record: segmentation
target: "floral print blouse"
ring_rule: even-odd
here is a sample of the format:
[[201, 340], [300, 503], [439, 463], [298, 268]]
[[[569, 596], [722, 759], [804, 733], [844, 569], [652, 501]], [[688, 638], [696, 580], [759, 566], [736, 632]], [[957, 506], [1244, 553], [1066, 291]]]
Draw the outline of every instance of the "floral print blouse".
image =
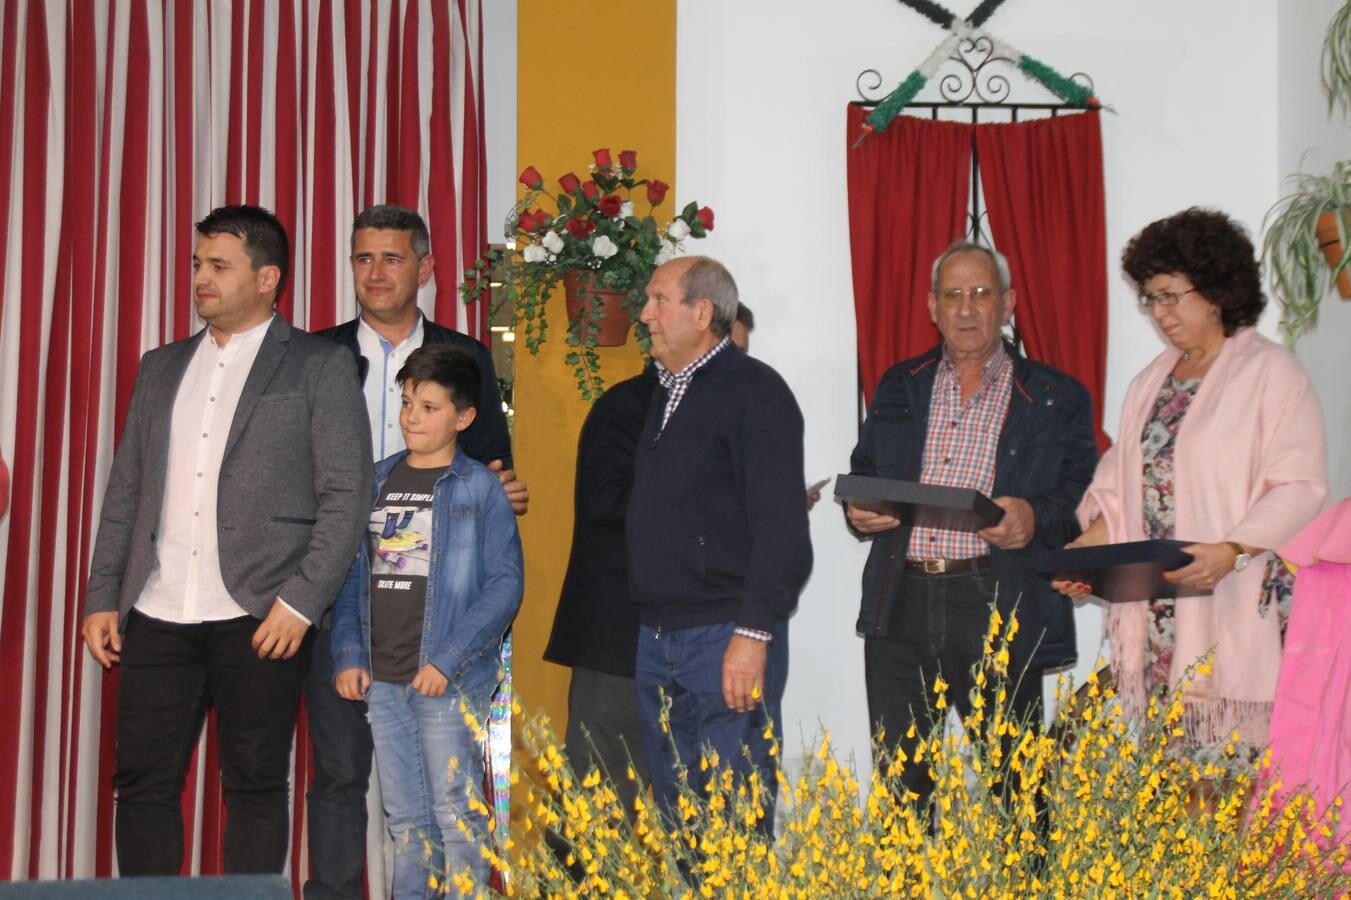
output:
[[[1164, 382], [1142, 435], [1143, 465], [1143, 510], [1145, 533], [1152, 539], [1173, 539], [1175, 524], [1174, 481], [1174, 459], [1176, 440], [1183, 419], [1201, 383], [1201, 378], [1181, 380], [1170, 374]], [[1174, 598], [1157, 598], [1151, 601], [1145, 664], [1146, 691], [1168, 689], [1174, 642]]]

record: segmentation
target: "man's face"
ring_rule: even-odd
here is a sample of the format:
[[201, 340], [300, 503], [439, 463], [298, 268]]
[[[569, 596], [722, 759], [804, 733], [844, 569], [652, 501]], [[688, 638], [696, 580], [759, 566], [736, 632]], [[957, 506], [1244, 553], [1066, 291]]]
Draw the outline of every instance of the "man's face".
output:
[[931, 317], [944, 339], [949, 355], [956, 359], [985, 359], [993, 352], [1001, 339], [1001, 327], [1012, 315], [1015, 299], [1014, 292], [1010, 290], [1001, 296], [998, 291], [998, 273], [993, 259], [978, 250], [955, 253], [945, 261], [939, 271], [939, 292], [928, 296]]
[[744, 352], [749, 352], [750, 333], [746, 326], [739, 321], [734, 321], [732, 327], [730, 336], [732, 343]]
[[646, 290], [646, 301], [639, 318], [648, 327], [652, 342], [652, 356], [670, 371], [678, 372], [697, 359], [707, 347], [711, 337], [712, 302], [705, 297], [687, 305], [682, 282], [684, 271], [689, 264], [688, 260], [674, 260], [659, 267], [653, 275]]
[[412, 231], [406, 231], [366, 228], [355, 231], [351, 260], [357, 298], [363, 312], [378, 319], [398, 319], [404, 316], [416, 305], [418, 288], [430, 279], [434, 268], [434, 258], [429, 254], [419, 260], [412, 249]]
[[192, 260], [194, 297], [199, 316], [218, 332], [228, 334], [247, 329], [265, 319], [272, 309], [280, 272], [276, 266], [266, 266], [256, 269], [245, 251], [242, 239], [230, 233], [197, 236]]

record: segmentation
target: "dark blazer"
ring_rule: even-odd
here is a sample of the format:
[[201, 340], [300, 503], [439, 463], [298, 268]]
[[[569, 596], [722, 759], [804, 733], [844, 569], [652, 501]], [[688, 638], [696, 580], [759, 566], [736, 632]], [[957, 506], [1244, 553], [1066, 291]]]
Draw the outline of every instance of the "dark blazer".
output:
[[658, 380], [651, 366], [640, 375], [615, 384], [604, 393], [588, 414], [580, 434], [574, 496], [574, 523], [571, 552], [551, 635], [543, 658], [562, 665], [577, 666], [628, 678], [634, 675], [638, 633], [638, 612], [630, 597], [625, 530], [625, 516], [633, 481], [635, 450]]
[[[1077, 656], [1072, 604], [1032, 571], [1038, 549], [1058, 549], [1080, 533], [1074, 510], [1093, 476], [1098, 457], [1094, 438], [1092, 405], [1086, 389], [1077, 380], [1049, 366], [1027, 360], [1006, 345], [1014, 363], [1014, 382], [1005, 423], [998, 442], [993, 496], [1012, 496], [1027, 500], [1035, 513], [1035, 534], [1027, 546], [1017, 551], [991, 550], [1000, 608], [1006, 615], [1018, 599], [1019, 636], [1014, 648], [1021, 662], [1035, 670], [1072, 664]], [[851, 473], [895, 479], [919, 480], [933, 387], [942, 347], [889, 368], [881, 380], [851, 459]], [[885, 635], [896, 593], [904, 587], [903, 566], [912, 530], [904, 526], [875, 536], [863, 576], [863, 594], [857, 629], [863, 635]]]
[[[501, 459], [505, 468], [513, 468], [510, 437], [491, 353], [482, 343], [469, 336], [437, 324], [423, 317], [424, 345], [450, 344], [468, 352], [478, 365], [482, 381], [475, 421], [458, 437], [458, 446], [470, 457], [486, 465], [494, 460]], [[356, 359], [359, 380], [363, 385], [369, 368], [369, 362], [361, 353], [357, 335], [359, 319], [354, 319], [316, 333], [320, 336], [335, 341], [348, 348]]]
[[[230, 430], [218, 480], [217, 536], [223, 581], [233, 600], [252, 616], [264, 619], [277, 596], [317, 625], [334, 600], [367, 525], [372, 483], [369, 425], [351, 357], [328, 342], [295, 328], [277, 315], [267, 330], [247, 379]], [[147, 352], [142, 359], [127, 417], [111, 470], [92, 558], [85, 613], [118, 610], [121, 625], [138, 599], [157, 560], [157, 530], [160, 526], [174, 402], [183, 375], [206, 329], [191, 337]]]

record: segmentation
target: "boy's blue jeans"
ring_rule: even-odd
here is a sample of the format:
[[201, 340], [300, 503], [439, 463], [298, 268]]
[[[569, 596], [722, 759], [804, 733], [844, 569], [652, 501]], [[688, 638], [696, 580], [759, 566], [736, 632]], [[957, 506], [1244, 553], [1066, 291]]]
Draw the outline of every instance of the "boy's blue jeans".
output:
[[[396, 900], [439, 896], [429, 885], [429, 876], [461, 873], [467, 866], [477, 891], [487, 891], [489, 866], [479, 850], [487, 834], [487, 818], [469, 809], [468, 796], [482, 797], [484, 774], [483, 749], [460, 709], [461, 698], [485, 732], [491, 691], [460, 695], [452, 690], [440, 698], [424, 697], [408, 685], [373, 682], [367, 698], [387, 826], [396, 848], [393, 864], [393, 895]], [[457, 826], [457, 820], [467, 826], [468, 835]], [[449, 893], [456, 896], [452, 882]]]
[[[654, 796], [663, 813], [675, 820], [681, 767], [688, 769], [690, 787], [702, 797], [699, 762], [706, 744], [718, 753], [721, 767], [730, 766], [740, 777], [748, 776], [753, 765], [770, 792], [759, 828], [768, 836], [773, 833], [776, 759], [770, 754], [771, 742], [765, 739], [766, 715], [775, 723], [774, 740], [780, 740], [781, 705], [788, 669], [788, 623], [780, 622], [768, 647], [763, 684], [763, 705], [749, 712], [739, 713], [727, 707], [722, 690], [722, 661], [736, 625], [731, 623], [661, 631], [641, 626], [635, 672], [639, 716]], [[669, 703], [669, 734], [662, 729], [660, 720], [664, 701]]]

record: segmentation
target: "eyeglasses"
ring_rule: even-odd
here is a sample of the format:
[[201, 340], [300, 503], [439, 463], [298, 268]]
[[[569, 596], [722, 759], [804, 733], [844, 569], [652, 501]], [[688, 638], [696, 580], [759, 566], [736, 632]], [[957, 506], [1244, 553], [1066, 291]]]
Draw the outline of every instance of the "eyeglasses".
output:
[[940, 299], [946, 304], [954, 306], [960, 304], [965, 297], [974, 303], [981, 304], [992, 302], [1000, 296], [1000, 292], [993, 288], [979, 286], [968, 289], [954, 287], [943, 290], [939, 295]]
[[1160, 291], [1152, 293], [1141, 293], [1138, 300], [1141, 309], [1147, 310], [1156, 305], [1166, 307], [1176, 306], [1183, 296], [1195, 292], [1195, 287], [1181, 292], [1169, 291]]

